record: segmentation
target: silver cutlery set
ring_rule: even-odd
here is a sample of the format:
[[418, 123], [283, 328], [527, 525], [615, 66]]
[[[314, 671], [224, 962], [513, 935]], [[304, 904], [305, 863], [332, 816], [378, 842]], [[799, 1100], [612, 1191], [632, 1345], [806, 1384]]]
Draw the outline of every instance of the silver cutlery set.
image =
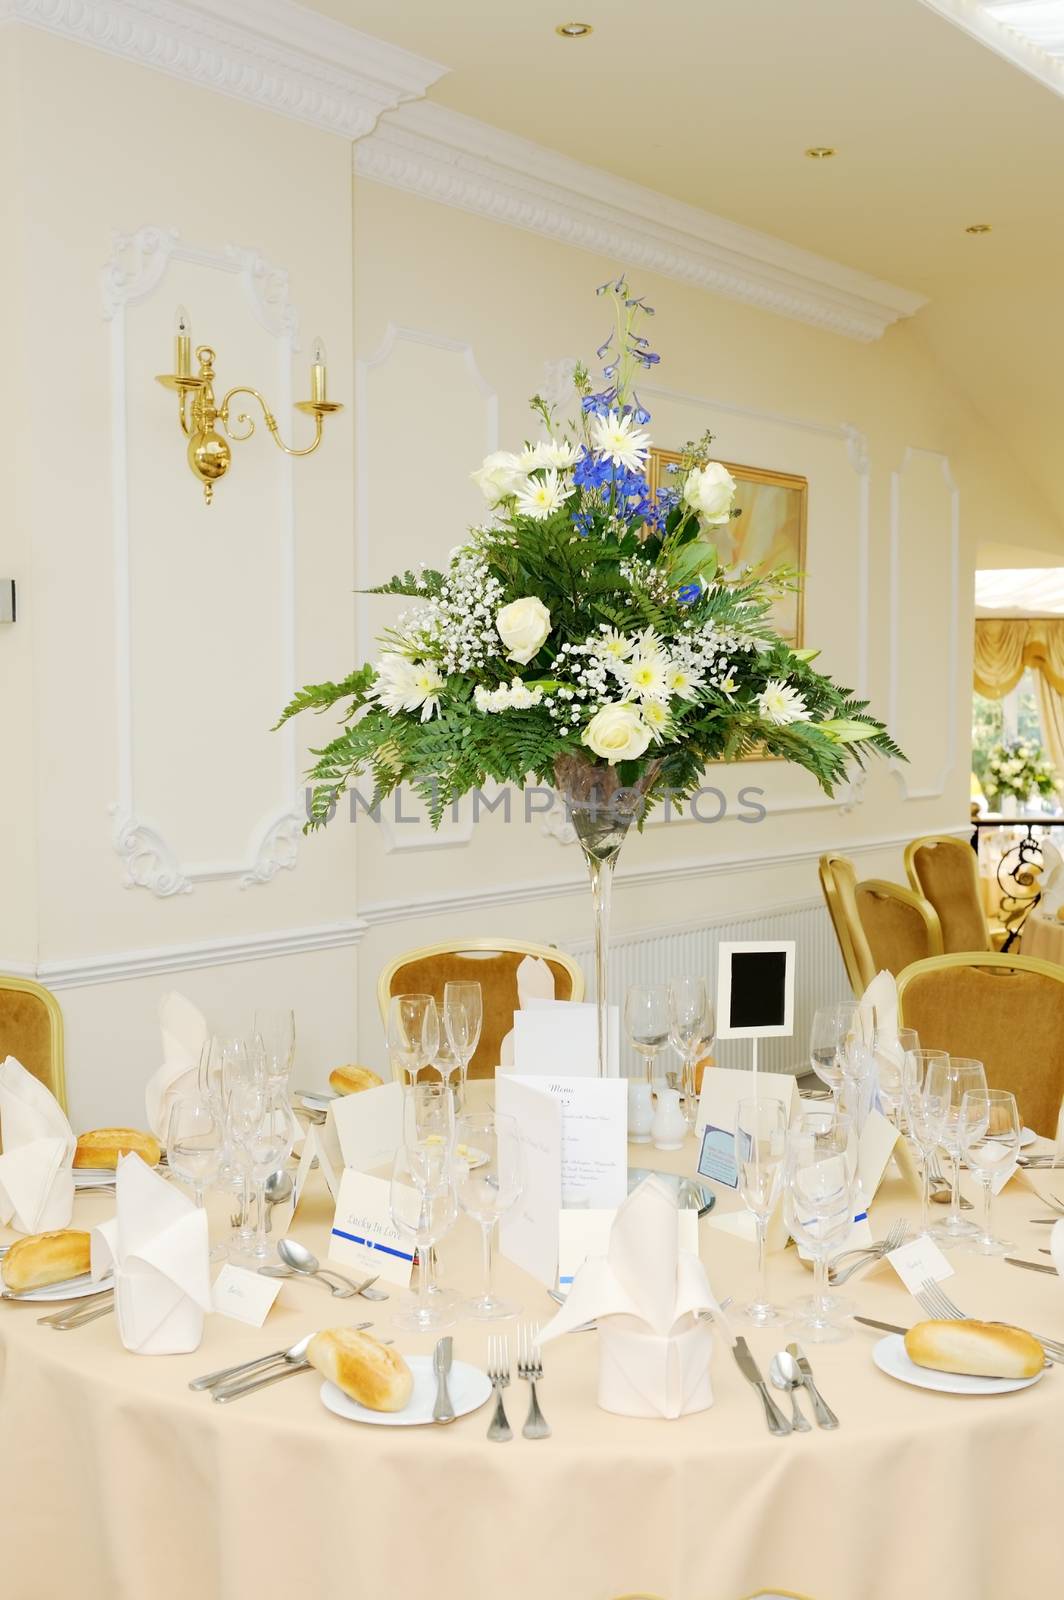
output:
[[[532, 1440], [549, 1438], [552, 1431], [540, 1408], [536, 1385], [543, 1380], [543, 1369], [537, 1331], [524, 1324], [519, 1331], [517, 1365], [518, 1377], [529, 1384], [530, 1402], [528, 1414], [522, 1430], [523, 1437]], [[503, 1393], [511, 1381], [509, 1341], [508, 1336], [492, 1335], [489, 1339], [487, 1374], [495, 1396], [495, 1407], [486, 1437], [493, 1442], [508, 1442], [514, 1437], [506, 1415]]]
[[744, 1337], [738, 1336], [733, 1347], [733, 1354], [740, 1371], [760, 1396], [768, 1429], [774, 1436], [781, 1437], [794, 1432], [809, 1432], [812, 1428], [798, 1405], [798, 1391], [804, 1390], [809, 1399], [817, 1425], [821, 1428], [830, 1430], [839, 1427], [838, 1418], [823, 1398], [814, 1380], [811, 1365], [798, 1344], [792, 1343], [782, 1352], [773, 1357], [770, 1367], [770, 1378], [775, 1388], [790, 1394], [792, 1416], [789, 1421], [773, 1400], [760, 1370]]
[[[904, 1219], [897, 1219], [891, 1226], [885, 1238], [868, 1246], [843, 1252], [831, 1261], [828, 1272], [828, 1280], [832, 1287], [841, 1286], [866, 1266], [880, 1260], [906, 1242], [910, 1236], [910, 1230]], [[839, 1263], [850, 1257], [858, 1258], [840, 1270]]]
[[387, 1292], [373, 1288], [379, 1274], [357, 1282], [332, 1268], [323, 1268], [315, 1256], [304, 1246], [293, 1239], [285, 1238], [280, 1241], [277, 1248], [280, 1264], [259, 1267], [259, 1275], [282, 1279], [311, 1278], [316, 1280], [336, 1298], [348, 1298], [358, 1295], [379, 1302], [388, 1298]]

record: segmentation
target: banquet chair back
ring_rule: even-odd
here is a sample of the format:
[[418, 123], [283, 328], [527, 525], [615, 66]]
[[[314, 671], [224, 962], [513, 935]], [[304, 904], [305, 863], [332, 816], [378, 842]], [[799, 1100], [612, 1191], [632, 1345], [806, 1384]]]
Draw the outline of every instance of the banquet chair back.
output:
[[0, 974], [0, 1062], [11, 1054], [50, 1090], [64, 1111], [67, 1107], [64, 1061], [64, 1035], [62, 1015], [57, 1001], [50, 991], [28, 979]]
[[945, 953], [991, 950], [989, 929], [980, 893], [977, 856], [968, 841], [949, 836], [933, 835], [920, 837], [907, 844], [904, 855], [906, 872], [913, 890], [932, 904], [940, 921]]
[[554, 947], [505, 939], [487, 938], [448, 942], [409, 951], [386, 966], [378, 979], [378, 1000], [382, 1021], [386, 1023], [390, 997], [402, 993], [431, 993], [442, 1008], [445, 983], [455, 981], [480, 982], [483, 1000], [483, 1023], [479, 1044], [470, 1066], [470, 1077], [491, 1077], [499, 1061], [501, 1041], [513, 1026], [513, 1016], [519, 1005], [516, 970], [528, 955], [542, 960], [549, 966], [554, 982], [554, 998], [563, 1001], [582, 1002], [585, 986], [583, 971], [571, 957]]
[[896, 975], [913, 962], [943, 953], [943, 936], [938, 916], [933, 907], [921, 896], [902, 886], [886, 880], [869, 879], [857, 883], [855, 891], [857, 911], [871, 953], [875, 971], [886, 970]]
[[1039, 1134], [1055, 1138], [1064, 1091], [1064, 967], [1037, 958], [992, 952], [950, 953], [914, 963], [898, 976], [899, 1021], [918, 1032], [921, 1046], [983, 1061], [989, 1087], [1013, 1092], [1024, 1124]]
[[818, 868], [821, 887], [839, 946], [846, 974], [854, 994], [860, 996], [872, 980], [877, 970], [858, 913], [856, 898], [857, 876], [852, 860], [837, 854], [826, 854], [820, 857]]

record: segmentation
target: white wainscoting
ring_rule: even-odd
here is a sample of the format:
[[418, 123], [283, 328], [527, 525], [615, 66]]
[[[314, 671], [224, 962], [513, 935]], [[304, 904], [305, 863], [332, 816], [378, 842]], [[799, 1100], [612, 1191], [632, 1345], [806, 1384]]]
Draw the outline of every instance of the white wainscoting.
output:
[[[794, 1037], [762, 1041], [759, 1050], [759, 1066], [770, 1071], [808, 1070], [808, 1034], [816, 1006], [849, 998], [850, 992], [835, 936], [823, 902], [811, 899], [743, 916], [730, 916], [624, 934], [610, 941], [610, 999], [622, 1007], [625, 993], [630, 984], [665, 984], [673, 976], [685, 974], [705, 975], [712, 997], [715, 993], [717, 945], [722, 941], [753, 940], [793, 940], [797, 943]], [[750, 1041], [728, 1040], [714, 1046], [712, 1053], [719, 1066], [748, 1067], [751, 1060]], [[566, 950], [579, 960], [589, 977], [588, 992], [593, 996], [593, 944], [588, 940], [565, 943]], [[637, 1064], [634, 1052], [622, 1044], [624, 1070]]]

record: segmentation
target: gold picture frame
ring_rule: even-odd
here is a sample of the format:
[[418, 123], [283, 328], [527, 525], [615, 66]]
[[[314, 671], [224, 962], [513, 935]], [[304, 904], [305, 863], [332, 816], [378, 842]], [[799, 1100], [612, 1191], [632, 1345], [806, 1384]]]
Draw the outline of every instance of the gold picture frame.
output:
[[[759, 575], [785, 565], [797, 573], [797, 585], [775, 604], [770, 615], [777, 631], [789, 644], [800, 648], [804, 642], [804, 578], [807, 534], [808, 480], [804, 476], [729, 462], [722, 463], [736, 480], [735, 505], [743, 514], [716, 531], [722, 567], [751, 565]], [[681, 463], [683, 453], [654, 447], [649, 453], [648, 480], [652, 492], [670, 485], [669, 466]]]

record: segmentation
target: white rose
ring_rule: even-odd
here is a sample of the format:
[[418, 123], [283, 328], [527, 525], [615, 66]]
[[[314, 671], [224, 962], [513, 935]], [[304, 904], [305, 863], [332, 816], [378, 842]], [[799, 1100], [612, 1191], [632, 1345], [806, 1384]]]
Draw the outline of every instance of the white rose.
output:
[[505, 451], [497, 451], [489, 454], [480, 467], [471, 474], [472, 481], [480, 488], [490, 506], [495, 506], [504, 499], [515, 494], [518, 486], [523, 483], [526, 475], [516, 455]]
[[683, 499], [698, 515], [703, 522], [712, 525], [720, 525], [729, 521], [736, 487], [734, 478], [720, 462], [710, 462], [704, 468], [692, 470], [686, 478], [683, 489]]
[[605, 705], [594, 716], [584, 732], [582, 740], [596, 755], [605, 759], [612, 765], [622, 761], [636, 759], [646, 751], [651, 739], [651, 733], [637, 708], [632, 703], [623, 702]]
[[550, 612], [542, 601], [535, 597], [526, 597], [514, 601], [499, 610], [496, 617], [496, 629], [508, 653], [508, 659], [518, 664], [527, 664], [545, 642], [551, 630]]

